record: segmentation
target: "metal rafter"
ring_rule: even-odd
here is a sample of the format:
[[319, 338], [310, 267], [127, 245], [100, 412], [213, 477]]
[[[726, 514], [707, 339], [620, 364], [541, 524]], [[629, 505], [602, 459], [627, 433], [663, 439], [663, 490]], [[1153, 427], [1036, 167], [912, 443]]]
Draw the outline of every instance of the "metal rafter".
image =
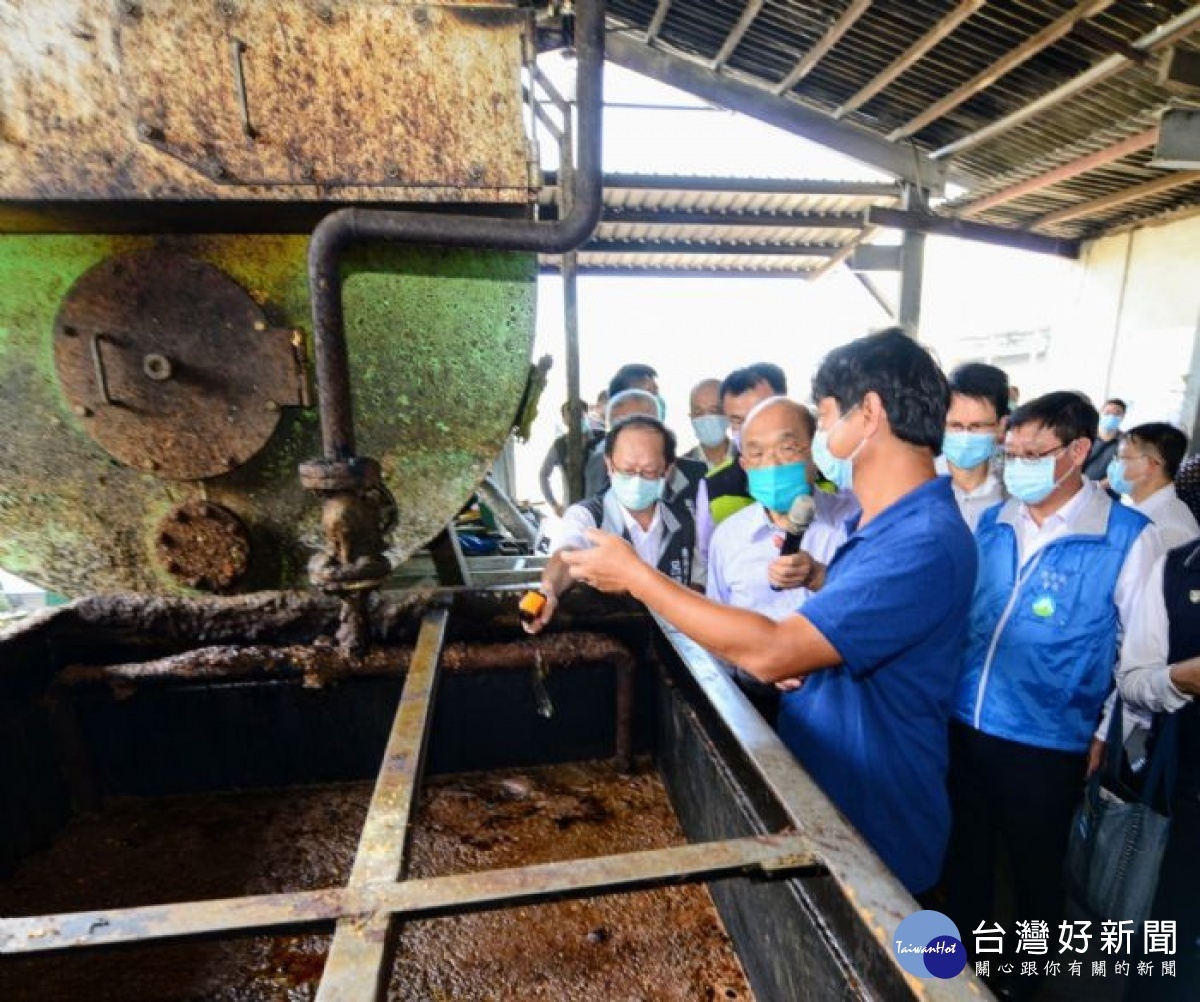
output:
[[710, 65], [713, 70], [719, 70], [731, 56], [745, 35], [753, 21], [764, 5], [764, 0], [749, 0], [745, 9], [734, 27], [727, 36], [717, 54], [712, 61]]
[[891, 132], [887, 137], [894, 142], [915, 134], [934, 121], [940, 118], [973, 96], [988, 88], [1002, 77], [1041, 51], [1065, 37], [1079, 21], [1092, 17], [1113, 4], [1116, 0], [1083, 0], [1073, 8], [984, 70], [917, 116]]
[[1036, 229], [1080, 218], [1099, 214], [1128, 203], [1163, 193], [1173, 189], [1200, 181], [1200, 170], [1169, 173], [1151, 181], [1092, 200], [1083, 202], [1054, 211], [1037, 218], [1030, 225]]
[[869, 224], [899, 229], [909, 233], [933, 234], [973, 240], [1030, 251], [1074, 258], [1079, 257], [1079, 241], [1045, 236], [1025, 231], [941, 216], [918, 210], [902, 210], [879, 207], [867, 209], [866, 219]]
[[841, 244], [797, 244], [724, 240], [719, 242], [710, 240], [661, 240], [649, 239], [592, 239], [579, 249], [581, 253], [643, 254], [660, 255], [730, 254], [745, 255], [777, 255], [807, 257], [827, 257], [837, 253], [841, 248]]
[[809, 51], [799, 60], [795, 66], [780, 83], [775, 86], [774, 94], [781, 95], [789, 91], [815, 68], [820, 61], [841, 39], [844, 35], [862, 16], [871, 5], [874, 0], [851, 0], [851, 4]]
[[962, 217], [974, 216], [1037, 191], [1073, 178], [1119, 160], [1154, 144], [1158, 135], [1158, 127], [1155, 126], [1088, 155], [1080, 157], [1053, 169], [1004, 188], [958, 209], [957, 214]]
[[646, 30], [645, 35], [646, 43], [653, 43], [657, 38], [661, 31], [669, 12], [672, 0], [659, 0], [657, 7], [651, 21]]
[[[1114, 54], [1022, 108], [933, 152], [930, 156], [936, 160], [944, 160], [961, 154], [1022, 124], [1129, 67], [1135, 62], [1123, 54]], [[1196, 4], [1174, 18], [1131, 43], [1134, 49], [1144, 53], [1151, 53], [1187, 36], [1200, 27], [1200, 4]]]
[[833, 118], [839, 119], [860, 107], [906, 72], [937, 45], [951, 34], [965, 21], [986, 4], [989, 0], [961, 0], [957, 8], [946, 15], [899, 57], [833, 112]]
[[856, 212], [831, 212], [785, 211], [748, 214], [739, 212], [630, 209], [607, 207], [602, 217], [601, 224], [616, 225], [620, 224], [649, 225], [662, 227], [679, 226], [717, 227], [722, 228], [747, 227], [802, 229], [858, 229], [861, 225], [861, 214]]

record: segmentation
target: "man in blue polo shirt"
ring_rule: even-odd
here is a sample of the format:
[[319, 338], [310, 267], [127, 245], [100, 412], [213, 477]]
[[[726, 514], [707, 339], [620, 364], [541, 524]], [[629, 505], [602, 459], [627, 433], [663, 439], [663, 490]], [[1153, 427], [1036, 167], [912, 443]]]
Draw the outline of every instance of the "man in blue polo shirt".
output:
[[777, 621], [751, 610], [718, 605], [676, 584], [646, 564], [618, 537], [592, 532], [594, 548], [565, 555], [572, 576], [607, 591], [626, 591], [709, 651], [767, 682], [804, 677], [805, 685], [784, 695], [778, 727], [781, 738], [912, 894], [929, 891], [937, 882], [949, 831], [949, 809], [946, 792], [947, 724], [975, 579], [976, 554], [972, 536], [960, 516], [948, 480], [935, 476], [933, 460], [943, 435], [949, 396], [947, 381], [926, 350], [895, 328], [841, 346], [824, 359], [812, 385], [820, 416], [812, 452], [823, 473], [843, 490], [853, 488], [863, 510], [850, 536], [827, 567], [814, 560], [806, 585], [814, 593], [798, 613]]

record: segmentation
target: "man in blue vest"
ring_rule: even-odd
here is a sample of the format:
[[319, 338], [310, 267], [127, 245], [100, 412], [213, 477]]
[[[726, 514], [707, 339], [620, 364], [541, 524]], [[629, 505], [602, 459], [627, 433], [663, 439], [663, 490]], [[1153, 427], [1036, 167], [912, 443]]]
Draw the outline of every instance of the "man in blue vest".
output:
[[930, 890], [937, 880], [949, 831], [949, 807], [945, 784], [947, 724], [975, 577], [976, 553], [971, 534], [957, 510], [948, 479], [935, 475], [933, 460], [942, 440], [949, 397], [948, 383], [927, 351], [896, 328], [849, 343], [827, 355], [812, 383], [820, 418], [811, 448], [816, 463], [837, 484], [853, 483], [862, 513], [849, 523], [850, 535], [826, 567], [814, 561], [808, 585], [813, 593], [797, 612], [776, 620], [754, 610], [716, 604], [660, 574], [617, 536], [588, 532], [591, 548], [563, 554], [572, 576], [606, 591], [626, 591], [713, 654], [770, 683], [803, 677], [804, 686], [784, 694], [777, 727], [783, 742], [912, 894]]
[[[1121, 628], [1129, 622], [1144, 579], [1163, 548], [1159, 535], [1143, 515], [1112, 501], [1103, 489], [1081, 475], [1099, 425], [1096, 409], [1077, 392], [1055, 392], [1028, 402], [1012, 414], [1004, 443], [1004, 481], [1011, 499], [984, 512], [976, 529], [980, 572], [971, 608], [966, 655], [955, 698], [951, 724], [950, 790], [954, 822], [946, 869], [947, 910], [971, 945], [976, 928], [996, 921], [994, 883], [1000, 847], [1005, 850], [1013, 879], [1018, 920], [1044, 922], [1057, 931], [1062, 909], [1062, 870], [1071, 815], [1080, 797], [1093, 733], [1112, 682]], [[1020, 996], [1035, 988], [1035, 979], [1021, 978], [1013, 990]]]

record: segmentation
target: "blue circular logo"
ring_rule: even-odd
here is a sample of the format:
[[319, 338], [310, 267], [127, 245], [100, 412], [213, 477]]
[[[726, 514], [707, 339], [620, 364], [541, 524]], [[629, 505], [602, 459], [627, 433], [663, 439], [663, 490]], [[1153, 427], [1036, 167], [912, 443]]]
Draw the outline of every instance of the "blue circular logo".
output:
[[907, 972], [917, 977], [947, 979], [953, 978], [966, 967], [967, 954], [957, 926], [945, 914], [932, 910], [923, 910], [906, 917], [897, 928], [893, 940], [893, 952], [900, 966]]

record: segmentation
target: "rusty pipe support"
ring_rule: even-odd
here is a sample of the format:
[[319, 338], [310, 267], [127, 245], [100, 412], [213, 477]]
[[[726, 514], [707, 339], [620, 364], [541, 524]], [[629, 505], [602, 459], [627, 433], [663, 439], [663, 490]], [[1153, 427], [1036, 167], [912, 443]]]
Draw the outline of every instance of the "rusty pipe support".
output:
[[312, 234], [308, 255], [310, 294], [312, 298], [314, 352], [323, 450], [326, 460], [344, 460], [355, 456], [355, 436], [342, 298], [341, 260], [346, 250], [357, 243], [376, 240], [412, 245], [467, 247], [560, 254], [578, 248], [593, 232], [602, 212], [602, 181], [601, 166], [604, 46], [604, 0], [580, 2], [576, 28], [578, 66], [579, 152], [570, 210], [554, 222], [502, 219], [493, 217], [347, 208], [335, 211], [321, 221]]

